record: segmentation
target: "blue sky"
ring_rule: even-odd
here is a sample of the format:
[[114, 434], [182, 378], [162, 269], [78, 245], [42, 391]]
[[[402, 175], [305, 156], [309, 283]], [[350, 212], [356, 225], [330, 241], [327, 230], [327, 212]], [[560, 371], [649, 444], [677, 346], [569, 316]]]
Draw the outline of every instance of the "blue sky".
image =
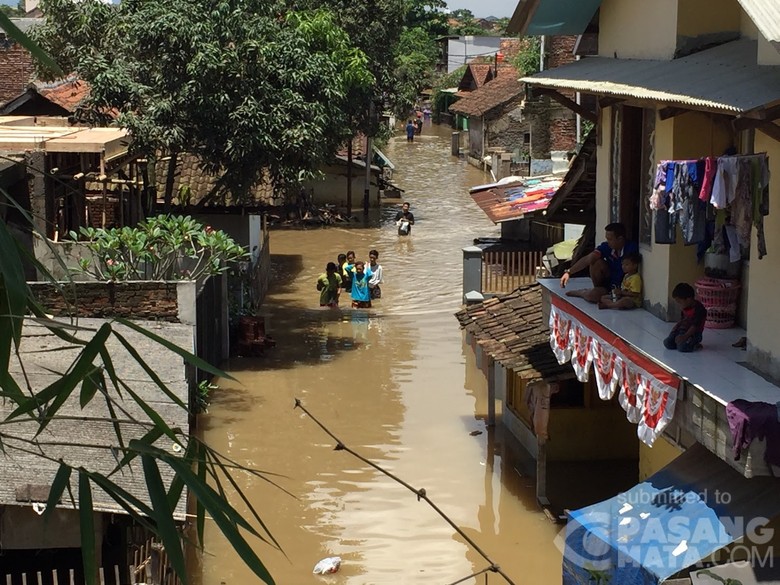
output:
[[516, 0], [445, 0], [449, 9], [452, 10], [465, 8], [471, 11], [475, 17], [482, 18], [493, 16], [500, 18], [503, 17], [511, 17], [517, 4]]

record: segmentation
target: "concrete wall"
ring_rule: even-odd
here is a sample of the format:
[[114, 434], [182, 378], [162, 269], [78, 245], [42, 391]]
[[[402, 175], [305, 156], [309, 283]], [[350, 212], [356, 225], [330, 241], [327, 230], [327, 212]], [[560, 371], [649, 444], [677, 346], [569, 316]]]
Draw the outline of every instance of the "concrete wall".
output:
[[750, 295], [747, 307], [748, 361], [776, 379], [780, 379], [780, 347], [777, 341], [777, 333], [780, 329], [780, 313], [777, 301], [777, 276], [780, 272], [780, 143], [756, 131], [755, 152], [768, 152], [771, 174], [770, 187], [770, 214], [764, 218], [764, 228], [768, 253], [763, 259], [759, 260], [756, 244], [756, 229], [752, 231], [751, 258], [748, 286]]
[[[347, 165], [331, 165], [323, 169], [325, 175], [319, 179], [304, 182], [303, 187], [309, 192], [313, 191], [313, 201], [315, 205], [332, 204], [343, 210], [347, 205]], [[365, 167], [354, 166], [352, 172], [352, 210], [362, 209], [365, 187]], [[370, 208], [374, 208], [380, 206], [380, 197], [377, 183], [378, 175], [377, 171], [372, 171], [369, 201]]]
[[775, 66], [780, 65], [780, 52], [764, 37], [759, 32], [758, 41], [758, 52], [757, 61], [759, 65]]
[[639, 443], [639, 481], [641, 482], [657, 472], [677, 458], [683, 451], [671, 443], [662, 436], [656, 439], [651, 448], [641, 441]]
[[677, 50], [679, 54], [689, 54], [705, 45], [732, 40], [739, 37], [741, 25], [741, 10], [737, 0], [679, 0], [677, 15], [678, 24], [677, 35]]
[[612, 58], [616, 54], [618, 58], [657, 59], [671, 59], [676, 49], [677, 35], [677, 0], [605, 0], [601, 3], [599, 26], [599, 55]]

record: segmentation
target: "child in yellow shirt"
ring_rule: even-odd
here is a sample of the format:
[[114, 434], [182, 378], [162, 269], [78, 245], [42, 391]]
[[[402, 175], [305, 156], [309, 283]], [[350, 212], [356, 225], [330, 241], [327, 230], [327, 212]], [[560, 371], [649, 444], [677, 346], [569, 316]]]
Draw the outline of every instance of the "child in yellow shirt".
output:
[[639, 266], [641, 262], [641, 255], [638, 253], [628, 253], [623, 257], [622, 264], [624, 275], [620, 288], [613, 289], [613, 295], [604, 295], [599, 303], [599, 308], [604, 309], [634, 309], [642, 306], [642, 280], [639, 274]]

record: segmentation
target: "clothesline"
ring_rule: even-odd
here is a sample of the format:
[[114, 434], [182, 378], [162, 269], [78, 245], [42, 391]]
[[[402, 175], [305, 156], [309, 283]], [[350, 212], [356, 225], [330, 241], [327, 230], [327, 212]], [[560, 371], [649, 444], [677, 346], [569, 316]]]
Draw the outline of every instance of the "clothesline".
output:
[[759, 259], [767, 254], [762, 220], [769, 212], [769, 167], [766, 153], [744, 155], [728, 155], [690, 160], [665, 160], [658, 163], [650, 205], [655, 212], [655, 243], [676, 243], [678, 223], [681, 228], [685, 245], [703, 243], [707, 236], [708, 204], [718, 211], [727, 211], [718, 216], [718, 224], [733, 226], [736, 240], [731, 246], [749, 247], [752, 227], [757, 227]]

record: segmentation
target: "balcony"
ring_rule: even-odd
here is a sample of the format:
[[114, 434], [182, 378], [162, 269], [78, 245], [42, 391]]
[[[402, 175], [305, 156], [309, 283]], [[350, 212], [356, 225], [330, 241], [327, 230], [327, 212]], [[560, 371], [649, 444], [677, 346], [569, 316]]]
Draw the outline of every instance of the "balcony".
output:
[[[763, 475], [777, 475], [780, 469], [765, 463], [766, 441], [755, 439], [736, 462], [732, 450], [732, 440], [726, 416], [726, 404], [736, 399], [773, 404], [780, 402], [780, 388], [744, 366], [745, 352], [731, 345], [747, 332], [739, 328], [705, 330], [702, 350], [687, 354], [665, 349], [662, 342], [673, 326], [640, 309], [632, 311], [601, 310], [582, 299], [564, 296], [566, 291], [591, 286], [588, 278], [572, 278], [564, 291], [556, 278], [539, 280], [542, 287], [544, 318], [548, 320], [552, 311], [571, 318], [572, 325], [579, 324], [586, 330], [594, 332], [594, 339], [599, 340], [638, 372], [646, 372], [647, 387], [669, 389], [668, 396], [664, 398], [673, 409], [670, 420], [663, 429], [663, 436], [686, 449], [697, 441], [748, 478]], [[641, 416], [626, 409], [630, 420]], [[642, 439], [643, 428], [640, 419], [637, 433]]]

